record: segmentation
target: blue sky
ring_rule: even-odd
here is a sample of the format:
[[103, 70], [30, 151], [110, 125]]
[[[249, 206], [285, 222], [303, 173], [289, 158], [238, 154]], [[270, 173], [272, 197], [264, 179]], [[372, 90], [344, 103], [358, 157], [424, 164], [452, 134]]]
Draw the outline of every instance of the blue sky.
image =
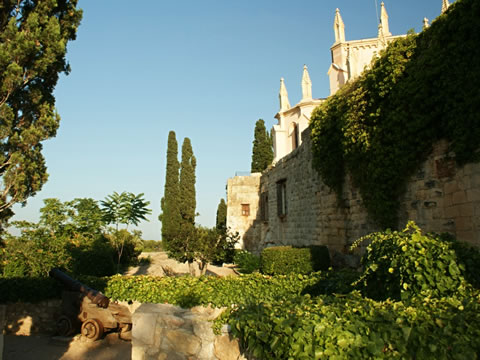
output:
[[[329, 90], [327, 71], [331, 61], [329, 48], [334, 42], [333, 23], [336, 7], [340, 9], [345, 24], [347, 40], [376, 37], [378, 24], [376, 6], [380, 7], [380, 1], [370, 0], [244, 0], [240, 1], [220, 0], [149, 0], [137, 3], [125, 0], [80, 0], [79, 5], [85, 13], [75, 41], [69, 44], [67, 57], [73, 69], [69, 76], [61, 76], [55, 91], [58, 111], [62, 119], [56, 138], [44, 142], [44, 152], [50, 176], [42, 191], [28, 201], [27, 207], [14, 206], [15, 220], [37, 221], [43, 199], [53, 197], [66, 201], [79, 197], [89, 197], [100, 200], [115, 191], [122, 192], [144, 193], [153, 211], [149, 221], [138, 226], [146, 239], [160, 240], [161, 224], [157, 219], [164, 187], [166, 151], [168, 131], [175, 130], [180, 151], [184, 137], [190, 137], [197, 162], [197, 223], [207, 226], [214, 225], [217, 206], [221, 197], [226, 197], [226, 181], [238, 171], [248, 171], [250, 167], [254, 125], [262, 117], [270, 129], [275, 122], [274, 115], [279, 110], [278, 95], [280, 77], [284, 77], [291, 105], [297, 104], [301, 96], [301, 80], [303, 65], [308, 65], [315, 98], [327, 97]], [[420, 32], [424, 16], [432, 20], [440, 14], [442, 0], [385, 0], [390, 22], [390, 30], [394, 35], [405, 34], [410, 28]]]

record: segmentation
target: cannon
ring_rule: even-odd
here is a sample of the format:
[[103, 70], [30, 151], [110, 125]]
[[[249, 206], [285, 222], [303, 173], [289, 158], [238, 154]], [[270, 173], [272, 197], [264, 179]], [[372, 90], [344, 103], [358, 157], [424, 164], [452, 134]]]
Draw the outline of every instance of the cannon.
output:
[[118, 332], [121, 339], [127, 340], [131, 340], [132, 317], [129, 309], [125, 306], [110, 301], [110, 299], [100, 292], [91, 288], [72, 278], [57, 268], [50, 270], [49, 275], [63, 284], [64, 290], [62, 293], [62, 314], [57, 320], [57, 330], [60, 335], [65, 336], [70, 336], [79, 331], [86, 338], [93, 341], [101, 338], [105, 332]]

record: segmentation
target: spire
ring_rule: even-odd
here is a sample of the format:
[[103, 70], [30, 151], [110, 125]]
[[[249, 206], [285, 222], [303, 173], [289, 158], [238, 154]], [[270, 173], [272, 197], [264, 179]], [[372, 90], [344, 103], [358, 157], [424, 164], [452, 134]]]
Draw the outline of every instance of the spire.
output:
[[346, 42], [345, 41], [345, 27], [342, 19], [340, 14], [340, 10], [337, 8], [334, 22], [335, 42], [336, 43]]
[[291, 107], [288, 99], [288, 95], [286, 87], [284, 83], [284, 79], [282, 78], [281, 77], [280, 84], [280, 90], [279, 94], [280, 104], [280, 110], [281, 112], [290, 109], [290, 107]]
[[442, 8], [441, 12], [442, 14], [447, 10], [450, 5], [448, 0], [442, 0]]
[[312, 83], [309, 76], [308, 70], [306, 65], [305, 64], [303, 69], [302, 86], [302, 101], [307, 101], [312, 99]]
[[381, 12], [380, 23], [382, 26], [383, 36], [390, 36], [392, 35], [389, 30], [389, 27], [388, 16], [383, 0], [381, 3]]
[[423, 23], [423, 30], [427, 29], [430, 25], [429, 24], [429, 20], [425, 17], [424, 16]]

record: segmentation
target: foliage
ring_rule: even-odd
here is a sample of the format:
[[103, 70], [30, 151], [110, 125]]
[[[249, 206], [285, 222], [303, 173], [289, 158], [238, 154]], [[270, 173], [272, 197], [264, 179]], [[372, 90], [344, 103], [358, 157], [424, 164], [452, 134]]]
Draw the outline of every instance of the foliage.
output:
[[62, 288], [60, 284], [52, 278], [44, 277], [0, 277], [0, 298], [0, 304], [19, 302], [20, 301], [31, 303], [36, 303], [47, 299], [56, 298], [60, 298]]
[[259, 119], [255, 125], [253, 146], [252, 153], [251, 172], [261, 172], [267, 168], [271, 164], [273, 160], [273, 147], [272, 140], [266, 129], [264, 121], [265, 120]]
[[229, 263], [233, 262], [233, 258], [235, 253], [235, 244], [238, 242], [239, 238], [238, 234], [232, 234], [228, 231], [223, 230], [219, 230], [216, 228], [209, 228], [198, 226], [196, 229], [196, 235], [195, 258], [200, 264], [200, 269], [206, 269], [206, 264], [211, 263], [216, 264]]
[[308, 294], [312, 296], [339, 294], [347, 294], [351, 292], [355, 289], [354, 285], [358, 280], [361, 274], [354, 270], [348, 269], [344, 269], [333, 271], [330, 267], [329, 271], [322, 273], [322, 276], [318, 282], [310, 286], [308, 286], [302, 291], [302, 295]]
[[258, 272], [261, 266], [260, 257], [247, 251], [243, 250], [239, 250], [235, 252], [234, 258], [234, 262], [238, 267], [239, 271], [244, 274], [250, 274], [254, 272]]
[[459, 262], [455, 252], [452, 248], [451, 244], [435, 236], [422, 234], [420, 229], [413, 222], [409, 222], [403, 231], [390, 231], [373, 233], [359, 239], [353, 246], [354, 248], [364, 241], [370, 242], [362, 259], [364, 270], [359, 282], [366, 295], [374, 299], [383, 300], [389, 298], [399, 300], [408, 300], [415, 297], [421, 297], [432, 296], [437, 297], [450, 296], [464, 290], [467, 284], [462, 274], [465, 270], [464, 265]]
[[151, 240], [142, 240], [142, 252], [156, 252], [163, 251], [163, 246], [161, 241]]
[[131, 265], [136, 265], [138, 262], [138, 256], [140, 255], [141, 251], [142, 242], [141, 237], [141, 231], [135, 230], [131, 232], [126, 229], [122, 229], [118, 230], [113, 230], [105, 235], [115, 250], [116, 253], [117, 273]]
[[213, 276], [190, 277], [192, 276], [168, 277], [138, 276], [122, 276], [116, 275], [109, 278], [104, 293], [114, 300], [125, 301], [135, 300], [140, 302], [161, 303], [168, 303], [182, 306], [186, 308], [202, 304], [211, 304], [216, 307], [230, 306], [234, 304], [245, 304], [253, 302], [261, 302], [290, 297], [299, 295], [304, 288], [317, 282], [322, 277], [322, 273], [316, 273], [309, 276], [304, 276], [296, 274], [272, 277], [255, 273], [236, 277], [227, 277], [221, 278]]
[[462, 274], [468, 282], [476, 288], [480, 290], [480, 252], [478, 248], [466, 243], [461, 242], [457, 241], [454, 237], [449, 234], [441, 234], [440, 239], [449, 242], [456, 255], [458, 264], [461, 264], [460, 268], [463, 269]]
[[370, 69], [354, 81], [345, 86], [316, 109], [311, 116], [313, 164], [326, 184], [336, 191], [338, 199], [342, 199], [342, 184], [347, 173], [351, 175], [353, 183], [359, 190], [366, 208], [379, 225], [385, 228], [396, 228], [399, 196], [403, 194], [407, 180], [419, 167], [431, 150], [434, 143], [441, 139], [447, 139], [459, 165], [480, 160], [480, 151], [477, 140], [480, 135], [480, 125], [478, 118], [480, 98], [475, 79], [480, 78], [480, 64], [470, 65], [471, 59], [479, 56], [480, 49], [477, 45], [480, 39], [479, 3], [472, 0], [456, 1], [446, 14], [442, 15], [427, 29], [417, 36], [409, 35], [390, 44], [373, 63]]
[[161, 200], [161, 208], [162, 212], [159, 216], [159, 219], [162, 223], [162, 241], [164, 244], [167, 251], [169, 250], [169, 243], [174, 241], [178, 234], [180, 223], [180, 216], [178, 200], [179, 198], [179, 173], [180, 165], [178, 161], [178, 145], [176, 139], [175, 131], [169, 131], [168, 140], [166, 167], [166, 176], [164, 190], [164, 196]]
[[[108, 234], [110, 240], [115, 247], [117, 254], [117, 272], [119, 272], [121, 264], [126, 265], [130, 264], [132, 259], [136, 259], [141, 251], [135, 250], [136, 245], [141, 239], [141, 232], [135, 231], [131, 235], [128, 231], [128, 225], [138, 225], [143, 220], [147, 220], [146, 215], [151, 214], [151, 209], [147, 208], [150, 202], [143, 199], [143, 192], [137, 195], [127, 192], [119, 193], [115, 192], [111, 195], [107, 196], [105, 200], [101, 202], [104, 215], [104, 221], [108, 224], [115, 224], [115, 229]], [[126, 225], [126, 229], [119, 230], [120, 224]]]
[[178, 207], [179, 213], [179, 226], [178, 233], [173, 238], [169, 240], [167, 249], [169, 256], [181, 262], [188, 261], [190, 265], [195, 258], [197, 243], [197, 239], [195, 227], [195, 219], [196, 199], [195, 184], [196, 180], [195, 176], [196, 162], [191, 143], [189, 138], [185, 138], [182, 147], [182, 158], [180, 166]]
[[276, 275], [293, 273], [302, 274], [307, 274], [314, 271], [325, 270], [330, 266], [330, 259], [328, 249], [326, 246], [312, 246], [304, 248], [294, 248], [290, 246], [277, 246], [264, 249], [261, 254], [261, 270], [263, 274]]
[[226, 224], [227, 216], [227, 206], [225, 201], [222, 197], [217, 207], [216, 220], [216, 228], [219, 230], [226, 230], [227, 226]]
[[250, 304], [242, 306], [231, 314], [229, 322], [233, 331], [233, 335], [240, 338], [245, 349], [256, 358], [263, 359], [441, 359], [476, 359], [480, 348], [479, 334], [480, 307], [478, 294], [460, 301], [454, 298], [431, 299], [427, 298], [418, 300], [410, 306], [394, 301], [379, 302], [363, 298], [356, 292], [347, 295], [312, 298], [305, 297], [261, 303]]
[[35, 195], [47, 180], [48, 176], [44, 158], [42, 154], [42, 142], [55, 136], [61, 118], [55, 110], [55, 100], [53, 93], [60, 73], [69, 73], [70, 69], [65, 57], [68, 41], [74, 40], [83, 12], [76, 8], [77, 0], [66, 0], [34, 2], [25, 0], [11, 1], [2, 1], [0, 8], [0, 162], [1, 192], [0, 201], [0, 223], [5, 224], [13, 214], [11, 208], [14, 203], [25, 204], [28, 197]]
[[40, 220], [38, 224], [22, 221], [11, 223], [20, 230], [20, 236], [5, 235], [5, 249], [0, 256], [3, 267], [2, 274], [7, 277], [42, 276], [47, 276], [50, 269], [54, 267], [59, 267], [77, 274], [85, 274], [101, 276], [114, 274], [113, 260], [114, 250], [103, 234], [104, 225], [100, 208], [95, 200], [86, 198], [63, 202], [57, 199], [44, 199], [44, 206], [40, 210]]

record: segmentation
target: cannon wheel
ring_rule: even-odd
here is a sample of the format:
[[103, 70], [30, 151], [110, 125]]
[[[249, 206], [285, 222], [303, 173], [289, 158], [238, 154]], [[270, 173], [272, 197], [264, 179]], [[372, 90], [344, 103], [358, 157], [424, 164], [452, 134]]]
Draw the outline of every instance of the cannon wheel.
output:
[[104, 332], [103, 326], [99, 320], [95, 319], [87, 319], [82, 323], [81, 330], [81, 334], [86, 338], [92, 341], [95, 341], [102, 337], [102, 336]]
[[58, 334], [62, 336], [69, 336], [73, 334], [74, 330], [73, 325], [71, 319], [67, 316], [63, 315], [58, 318], [56, 325]]

